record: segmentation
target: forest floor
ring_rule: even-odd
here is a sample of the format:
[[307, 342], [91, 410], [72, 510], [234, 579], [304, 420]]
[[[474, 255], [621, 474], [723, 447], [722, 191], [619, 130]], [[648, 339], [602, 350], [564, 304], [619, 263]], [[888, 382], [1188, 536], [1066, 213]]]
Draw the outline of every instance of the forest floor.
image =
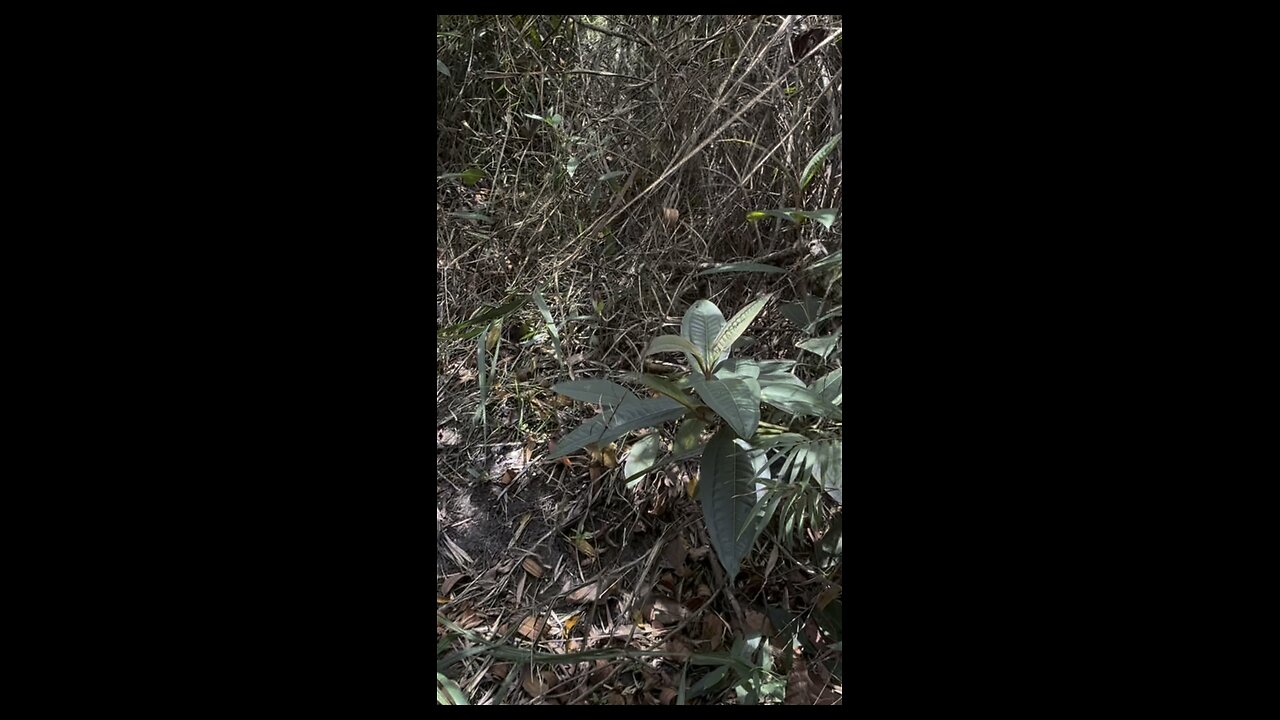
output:
[[[556, 441], [600, 409], [557, 395], [552, 386], [569, 379], [604, 378], [625, 384], [631, 373], [678, 371], [677, 355], [642, 357], [651, 337], [680, 333], [681, 317], [695, 300], [710, 299], [728, 316], [766, 293], [774, 298], [751, 326], [750, 356], [791, 360], [806, 383], [840, 365], [839, 351], [823, 361], [796, 346], [809, 336], [779, 308], [818, 295], [839, 303], [843, 290], [810, 268], [842, 249], [842, 224], [775, 216], [751, 219], [749, 212], [781, 203], [750, 174], [733, 193], [715, 189], [717, 167], [750, 171], [738, 145], [714, 145], [694, 165], [681, 165], [662, 183], [662, 162], [674, 167], [676, 154], [618, 164], [636, 177], [610, 172], [607, 156], [584, 157], [576, 173], [563, 171], [572, 143], [559, 126], [522, 117], [532, 107], [495, 94], [490, 84], [463, 72], [479, 49], [438, 33], [438, 56], [450, 71], [437, 74], [437, 217], [436, 558], [438, 699], [473, 704], [842, 704], [842, 560], [814, 559], [820, 545], [839, 539], [841, 506], [825, 497], [794, 540], [774, 529], [761, 538], [735, 578], [727, 578], [711, 546], [697, 496], [698, 460], [686, 460], [626, 483], [623, 470], [640, 430], [605, 447], [550, 460]], [[593, 81], [585, 78], [579, 86], [554, 85], [562, 112], [579, 133], [645, 133], [697, 121], [697, 114], [620, 117]], [[841, 171], [837, 152], [813, 179], [808, 202], [839, 208]], [[806, 123], [807, 136], [785, 151], [796, 174], [834, 132], [830, 122]], [[838, 91], [817, 83], [785, 98], [797, 119]], [[734, 58], [775, 47], [750, 32], [748, 20], [733, 20], [743, 45]], [[768, 263], [776, 272], [704, 272], [739, 262]], [[522, 23], [495, 31], [502, 43], [529, 37]], [[784, 113], [770, 126], [780, 139], [791, 121]], [[699, 79], [704, 92], [715, 93], [716, 78]], [[582, 43], [578, 62], [593, 67], [590, 53]], [[560, 36], [543, 27], [544, 50]], [[512, 86], [525, 99], [544, 89]], [[754, 131], [731, 124], [725, 137]], [[751, 143], [764, 149], [774, 140], [759, 136]]]

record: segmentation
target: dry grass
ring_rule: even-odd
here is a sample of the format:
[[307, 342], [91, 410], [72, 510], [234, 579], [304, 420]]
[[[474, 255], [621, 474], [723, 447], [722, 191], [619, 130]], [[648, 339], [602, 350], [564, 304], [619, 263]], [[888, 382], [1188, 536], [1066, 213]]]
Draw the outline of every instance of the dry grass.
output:
[[[780, 208], [841, 208], [842, 148], [839, 144], [803, 191], [798, 178], [815, 151], [841, 132], [842, 74], [837, 17], [799, 16], [455, 16], [438, 18], [436, 55], [451, 73], [437, 75], [437, 326], [451, 326], [511, 297], [540, 290], [559, 329], [559, 354], [535, 305], [526, 303], [481, 337], [437, 343], [437, 663], [473, 704], [737, 702], [733, 689], [715, 686], [693, 698], [696, 682], [723, 667], [735, 640], [761, 631], [774, 641], [788, 697], [837, 703], [840, 681], [829, 672], [840, 655], [811, 616], [838, 592], [840, 571], [816, 567], [804, 546], [762, 540], [735, 584], [726, 584], [702, 529], [701, 512], [686, 492], [691, 463], [625, 488], [615, 456], [544, 461], [550, 442], [578, 424], [589, 409], [563, 402], [548, 388], [569, 376], [613, 377], [639, 369], [646, 339], [678, 327], [684, 308], [700, 297], [736, 309], [765, 291], [796, 299], [811, 291], [801, 270], [842, 245], [842, 223], [799, 225], [773, 218], [747, 223], [747, 212]], [[769, 308], [753, 325], [758, 357], [799, 358], [796, 330]], [[786, 274], [695, 274], [714, 265], [748, 259], [787, 268]], [[772, 627], [767, 608], [783, 608], [803, 619], [799, 627]], [[457, 176], [471, 167], [484, 174], [473, 186]], [[781, 641], [790, 633], [805, 650], [797, 656]], [[482, 345], [486, 364], [482, 389], [477, 357]], [[560, 116], [555, 127], [526, 115]], [[801, 36], [797, 27], [828, 29]]]

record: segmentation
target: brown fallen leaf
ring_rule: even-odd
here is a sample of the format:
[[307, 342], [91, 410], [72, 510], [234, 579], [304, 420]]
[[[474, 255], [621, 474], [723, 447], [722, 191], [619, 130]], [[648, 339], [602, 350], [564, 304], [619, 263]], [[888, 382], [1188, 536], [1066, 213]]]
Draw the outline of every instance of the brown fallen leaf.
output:
[[616, 665], [601, 659], [596, 659], [594, 668], [590, 671], [589, 680], [592, 684], [602, 684], [616, 673], [617, 669]]
[[514, 480], [516, 475], [512, 469], [506, 469], [499, 478], [499, 483], [505, 486], [511, 484]]
[[726, 629], [724, 622], [717, 616], [713, 613], [709, 613], [703, 618], [702, 638], [709, 641], [713, 652], [723, 646], [724, 633]]
[[602, 464], [607, 468], [613, 468], [617, 466], [617, 447], [616, 443], [611, 443], [603, 449], [601, 456]]
[[519, 634], [530, 640], [538, 640], [546, 633], [546, 619], [533, 615], [529, 615], [521, 623], [518, 630]]
[[653, 605], [652, 620], [666, 625], [673, 625], [679, 622], [688, 615], [687, 609], [682, 605], [674, 600], [663, 597], [655, 597]]
[[677, 691], [674, 688], [666, 687], [660, 690], [659, 699], [661, 704], [666, 705], [672, 704], [676, 699], [678, 695]]
[[522, 672], [521, 684], [525, 691], [533, 698], [538, 698], [546, 692], [547, 686], [543, 681], [541, 673], [532, 672], [531, 668], [526, 667]]
[[601, 597], [606, 596], [612, 591], [612, 587], [607, 587], [602, 594], [600, 581], [596, 581], [580, 587], [571, 592], [566, 596], [566, 600], [571, 603], [577, 604], [597, 602]]
[[502, 680], [506, 678], [513, 666], [513, 663], [507, 662], [502, 663], [496, 663], [489, 667], [489, 671], [495, 679]]
[[542, 565], [539, 561], [536, 556], [527, 556], [522, 561], [522, 566], [525, 571], [536, 578], [540, 578], [544, 575], [544, 570]]
[[674, 655], [681, 656], [688, 655], [691, 651], [690, 647], [682, 638], [672, 636], [667, 639], [663, 646], [663, 650]]
[[449, 595], [454, 587], [462, 578], [466, 577], [466, 573], [456, 573], [445, 576], [439, 592], [444, 595]]
[[807, 669], [807, 663], [802, 654], [796, 653], [793, 666], [788, 678], [784, 704], [789, 705], [806, 705], [810, 706], [816, 703], [818, 690]]
[[584, 554], [593, 559], [598, 558], [598, 553], [588, 540], [584, 538], [576, 538], [574, 541], [575, 546]]
[[688, 572], [684, 562], [688, 552], [687, 544], [682, 536], [678, 535], [668, 543], [663, 552], [663, 559], [667, 562], [670, 567], [674, 569], [677, 575], [684, 577]]
[[457, 624], [465, 629], [470, 629], [483, 625], [486, 620], [472, 609], [468, 607], [463, 612]]

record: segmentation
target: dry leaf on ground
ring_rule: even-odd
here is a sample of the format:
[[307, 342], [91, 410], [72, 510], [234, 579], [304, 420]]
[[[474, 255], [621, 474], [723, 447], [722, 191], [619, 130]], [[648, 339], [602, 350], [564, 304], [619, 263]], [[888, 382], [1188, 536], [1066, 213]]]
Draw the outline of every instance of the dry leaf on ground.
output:
[[524, 690], [533, 698], [538, 698], [546, 692], [549, 686], [545, 681], [542, 673], [534, 672], [531, 668], [527, 667], [522, 671], [521, 684]]
[[667, 625], [672, 625], [679, 622], [688, 615], [688, 610], [682, 605], [674, 600], [662, 597], [658, 597], [654, 599], [651, 620]]
[[466, 577], [466, 573], [456, 573], [454, 574], [446, 575], [440, 589], [440, 593], [444, 595], [450, 594], [453, 588], [462, 578]]
[[788, 677], [784, 705], [814, 705], [819, 691], [807, 670], [807, 663], [803, 655], [797, 654], [791, 671]]
[[682, 536], [678, 535], [668, 543], [663, 552], [663, 558], [675, 571], [677, 575], [683, 577], [689, 573], [684, 563], [688, 553], [687, 544]]
[[519, 634], [530, 640], [538, 640], [546, 633], [546, 619], [533, 615], [529, 615], [521, 623], [518, 630]]
[[601, 591], [601, 581], [596, 581], [575, 589], [566, 596], [567, 602], [578, 604], [595, 602], [607, 595], [612, 591], [612, 587], [606, 587], [603, 593]]
[[535, 556], [527, 556], [522, 561], [522, 566], [527, 573], [537, 578], [541, 578], [544, 573], [543, 567]]

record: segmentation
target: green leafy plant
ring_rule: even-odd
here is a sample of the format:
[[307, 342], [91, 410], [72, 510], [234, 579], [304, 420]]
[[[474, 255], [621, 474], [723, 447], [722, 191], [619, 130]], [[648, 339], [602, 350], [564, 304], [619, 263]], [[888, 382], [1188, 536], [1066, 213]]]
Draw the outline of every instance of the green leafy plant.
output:
[[654, 337], [643, 354], [680, 353], [688, 362], [688, 371], [665, 377], [644, 373], [629, 377], [657, 395], [643, 399], [619, 383], [601, 378], [571, 380], [552, 387], [569, 398], [601, 406], [602, 411], [561, 438], [549, 459], [558, 458], [588, 446], [601, 446], [637, 429], [678, 421], [668, 453], [662, 455], [661, 431], [636, 442], [624, 467], [627, 481], [638, 481], [647, 473], [693, 457], [702, 458], [697, 491], [713, 548], [730, 578], [736, 575], [755, 543], [779, 509], [783, 509], [784, 532], [797, 536], [818, 517], [824, 493], [837, 503], [842, 503], [841, 475], [842, 445], [837, 424], [842, 420], [841, 370], [837, 368], [808, 385], [792, 372], [796, 361], [731, 357], [731, 351], [772, 298], [767, 295], [752, 301], [727, 320], [715, 304], [705, 299], [694, 302], [682, 318], [680, 334]]

